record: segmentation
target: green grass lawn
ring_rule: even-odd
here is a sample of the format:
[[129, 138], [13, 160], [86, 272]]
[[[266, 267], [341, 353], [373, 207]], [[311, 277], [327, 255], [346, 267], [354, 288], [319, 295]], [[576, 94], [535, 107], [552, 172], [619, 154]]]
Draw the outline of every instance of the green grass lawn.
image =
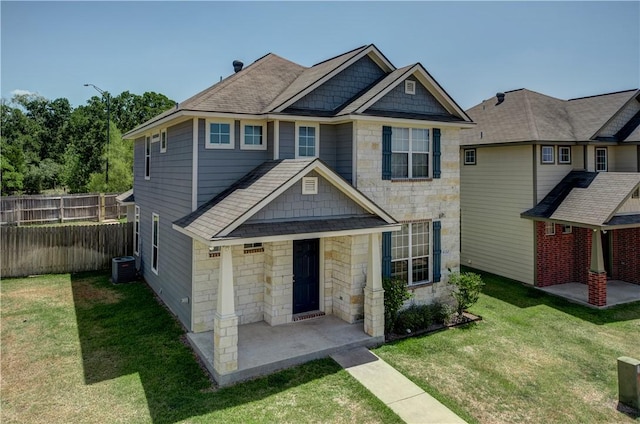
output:
[[0, 299], [2, 306], [0, 417], [1, 423], [172, 423], [176, 422], [237, 423], [265, 422], [272, 423], [326, 422], [349, 423], [400, 423], [400, 419], [330, 359], [316, 361], [263, 378], [225, 389], [215, 389], [184, 343], [184, 332], [171, 315], [157, 303], [148, 287], [142, 283], [111, 285], [106, 274], [68, 274], [19, 279], [6, 279], [0, 282]]
[[597, 310], [572, 304], [509, 280], [486, 274], [484, 293], [471, 311], [482, 316], [483, 321], [464, 327], [385, 345], [374, 352], [470, 422], [495, 423], [619, 423], [640, 421], [617, 410], [617, 356], [640, 357], [640, 302], [604, 310]]

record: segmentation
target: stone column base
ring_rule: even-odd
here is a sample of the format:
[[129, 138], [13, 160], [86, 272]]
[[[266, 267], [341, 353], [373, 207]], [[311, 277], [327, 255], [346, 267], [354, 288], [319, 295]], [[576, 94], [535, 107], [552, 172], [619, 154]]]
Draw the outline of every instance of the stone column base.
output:
[[607, 302], [607, 277], [606, 272], [598, 273], [589, 270], [588, 279], [588, 303], [599, 307], [606, 306]]
[[224, 316], [219, 316], [217, 313], [214, 317], [214, 338], [213, 365], [216, 372], [222, 375], [238, 370], [238, 317], [234, 315]]
[[364, 292], [365, 299], [364, 300], [364, 330], [369, 336], [376, 337], [384, 336], [384, 329], [385, 325], [384, 318], [384, 290], [382, 289], [374, 290], [368, 287], [365, 287]]

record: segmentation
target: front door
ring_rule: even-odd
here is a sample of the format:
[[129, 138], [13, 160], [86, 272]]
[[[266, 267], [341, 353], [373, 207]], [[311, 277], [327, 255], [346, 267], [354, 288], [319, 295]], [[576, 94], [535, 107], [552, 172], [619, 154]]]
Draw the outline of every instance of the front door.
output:
[[306, 240], [293, 240], [293, 314], [316, 310], [319, 310], [319, 239], [310, 239]]

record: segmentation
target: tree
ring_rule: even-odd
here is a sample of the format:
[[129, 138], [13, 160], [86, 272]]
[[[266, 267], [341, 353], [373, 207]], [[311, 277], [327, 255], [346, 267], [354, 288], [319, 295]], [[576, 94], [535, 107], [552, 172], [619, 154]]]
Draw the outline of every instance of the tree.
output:
[[87, 187], [89, 192], [123, 192], [130, 189], [133, 184], [133, 144], [123, 139], [120, 132], [112, 122], [110, 130], [110, 142], [103, 157], [109, 161], [109, 183], [106, 184], [105, 172], [95, 172], [90, 175], [89, 181]]

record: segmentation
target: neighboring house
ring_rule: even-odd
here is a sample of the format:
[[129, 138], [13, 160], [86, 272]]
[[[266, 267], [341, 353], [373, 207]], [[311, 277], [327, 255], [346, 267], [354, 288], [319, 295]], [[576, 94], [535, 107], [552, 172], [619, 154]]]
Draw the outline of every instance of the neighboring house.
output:
[[606, 278], [640, 284], [640, 201], [638, 193], [640, 178], [640, 91], [632, 90], [564, 101], [525, 89], [499, 94], [466, 111], [478, 126], [462, 132], [461, 164], [461, 263], [537, 286], [576, 282], [589, 283], [589, 303], [601, 306], [606, 305]]
[[135, 251], [143, 277], [191, 333], [214, 332], [213, 374], [220, 384], [232, 381], [238, 368], [238, 325], [266, 321], [271, 327], [322, 314], [333, 315], [349, 323], [362, 322], [363, 329], [376, 343], [383, 340], [384, 327], [382, 275], [403, 277], [419, 302], [431, 302], [446, 292], [447, 269], [459, 269], [459, 131], [472, 125], [471, 120], [419, 63], [398, 69], [373, 45], [358, 48], [308, 68], [269, 53], [242, 70], [242, 63], [234, 62], [236, 73], [125, 134], [134, 141]]

